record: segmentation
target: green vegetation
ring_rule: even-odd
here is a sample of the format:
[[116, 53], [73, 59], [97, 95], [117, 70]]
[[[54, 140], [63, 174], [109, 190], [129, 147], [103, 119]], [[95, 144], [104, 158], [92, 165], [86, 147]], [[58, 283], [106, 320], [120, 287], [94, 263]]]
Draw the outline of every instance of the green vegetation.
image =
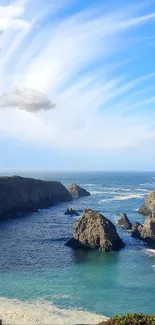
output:
[[106, 322], [103, 322], [98, 325], [155, 325], [155, 315], [150, 316], [152, 315], [135, 314], [128, 314], [124, 316], [116, 316]]

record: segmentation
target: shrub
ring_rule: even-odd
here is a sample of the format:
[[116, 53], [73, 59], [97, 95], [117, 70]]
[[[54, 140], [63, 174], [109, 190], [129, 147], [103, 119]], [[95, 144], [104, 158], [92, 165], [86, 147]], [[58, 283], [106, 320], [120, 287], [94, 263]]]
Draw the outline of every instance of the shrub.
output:
[[112, 318], [106, 322], [103, 322], [98, 325], [155, 325], [155, 315], [150, 316], [152, 315], [136, 314], [128, 314], [124, 316], [116, 316]]

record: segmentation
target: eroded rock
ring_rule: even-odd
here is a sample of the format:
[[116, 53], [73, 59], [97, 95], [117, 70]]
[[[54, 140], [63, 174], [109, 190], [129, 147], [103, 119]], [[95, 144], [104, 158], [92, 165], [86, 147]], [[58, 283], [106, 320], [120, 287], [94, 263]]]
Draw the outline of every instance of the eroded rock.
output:
[[147, 216], [154, 214], [155, 216], [155, 191], [152, 191], [151, 194], [150, 192], [146, 198], [144, 205], [139, 209], [139, 213], [144, 215]]
[[85, 209], [82, 216], [75, 224], [73, 234], [73, 238], [68, 241], [66, 245], [71, 247], [75, 249], [81, 248], [82, 249], [97, 249], [103, 252], [117, 251], [125, 246], [122, 240], [117, 233], [116, 228], [111, 221], [106, 218], [101, 214], [94, 211], [90, 209]]
[[127, 213], [123, 213], [120, 220], [118, 221], [118, 225], [119, 225], [124, 229], [128, 229], [126, 230], [131, 229], [132, 229], [132, 225], [126, 214]]
[[68, 189], [68, 190], [72, 196], [74, 198], [78, 198], [83, 197], [90, 196], [90, 193], [85, 189], [81, 187], [76, 184], [71, 184]]

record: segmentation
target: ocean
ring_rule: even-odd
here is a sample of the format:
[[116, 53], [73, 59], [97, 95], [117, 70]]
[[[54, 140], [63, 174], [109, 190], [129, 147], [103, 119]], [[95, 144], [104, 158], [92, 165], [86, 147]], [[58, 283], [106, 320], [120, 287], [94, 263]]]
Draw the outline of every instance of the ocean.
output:
[[[48, 324], [97, 324], [105, 316], [110, 317], [117, 314], [123, 314], [127, 312], [139, 312], [155, 314], [155, 251], [149, 249], [146, 244], [131, 237], [129, 233], [118, 227], [117, 222], [124, 211], [132, 222], [137, 221], [144, 223], [145, 217], [136, 212], [142, 205], [147, 194], [155, 188], [155, 172], [64, 172], [59, 173], [53, 172], [41, 173], [22, 173], [22, 175], [48, 180], [58, 180], [66, 186], [74, 182], [91, 192], [91, 197], [76, 199], [72, 202], [59, 204], [51, 208], [0, 223], [0, 318], [9, 319], [10, 324], [24, 324], [28, 323], [41, 324], [36, 319]], [[81, 215], [84, 208], [90, 208], [100, 212], [115, 224], [120, 235], [126, 244], [125, 248], [118, 252], [108, 253], [103, 253], [95, 251], [75, 251], [64, 245], [72, 235], [73, 226], [77, 218], [72, 216], [65, 216], [64, 212], [68, 206], [80, 211]], [[22, 320], [17, 318], [22, 315]]]

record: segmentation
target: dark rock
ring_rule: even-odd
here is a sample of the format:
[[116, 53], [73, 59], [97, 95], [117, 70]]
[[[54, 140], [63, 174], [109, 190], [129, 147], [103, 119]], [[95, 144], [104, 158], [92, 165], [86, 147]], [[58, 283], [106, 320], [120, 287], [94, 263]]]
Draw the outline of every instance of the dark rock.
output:
[[85, 209], [82, 216], [74, 225], [73, 238], [68, 241], [66, 245], [71, 247], [75, 249], [81, 248], [82, 249], [97, 249], [103, 252], [116, 251], [124, 247], [125, 245], [119, 236], [114, 225], [106, 218], [102, 215], [90, 209]]
[[71, 208], [67, 208], [66, 212], [63, 214], [67, 215], [71, 215], [72, 217], [72, 215], [79, 216], [79, 213], [75, 210]]
[[12, 217], [20, 213], [24, 213], [37, 211], [38, 209], [47, 208], [59, 202], [64, 202], [71, 201], [72, 197], [68, 191], [61, 183], [54, 181], [44, 181], [35, 179], [19, 177], [17, 175], [12, 177], [0, 177], [0, 220], [4, 220], [8, 218], [8, 217]]
[[152, 214], [155, 214], [155, 191], [152, 191], [147, 197], [143, 206], [139, 209], [139, 213], [143, 215], [148, 216]]
[[131, 236], [138, 239], [142, 239], [141, 234], [141, 232], [143, 227], [139, 222], [135, 222], [132, 227], [132, 231]]
[[68, 189], [73, 198], [78, 198], [83, 197], [90, 196], [90, 193], [88, 191], [81, 187], [76, 184], [72, 184], [68, 187], [70, 188]]
[[125, 213], [123, 213], [120, 220], [118, 221], [118, 225], [122, 226], [123, 229], [132, 229], [132, 225], [130, 221]]

